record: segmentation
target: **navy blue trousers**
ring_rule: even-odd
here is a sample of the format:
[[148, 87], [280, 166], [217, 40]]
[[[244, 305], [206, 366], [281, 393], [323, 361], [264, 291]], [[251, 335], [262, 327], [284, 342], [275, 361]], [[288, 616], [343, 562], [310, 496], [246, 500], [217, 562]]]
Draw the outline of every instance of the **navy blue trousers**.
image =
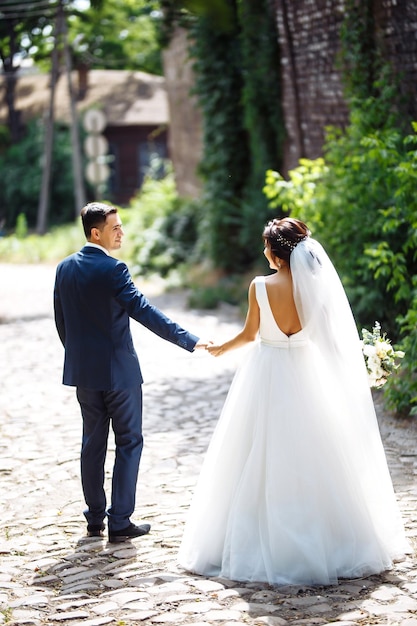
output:
[[[77, 398], [80, 405], [83, 422], [83, 430], [81, 454], [81, 479], [85, 502], [88, 507], [84, 514], [89, 524], [100, 525], [107, 514], [109, 530], [119, 530], [128, 526], [135, 507], [136, 487], [140, 460], [143, 447], [142, 422], [142, 388], [140, 384], [137, 388], [114, 391], [98, 391], [77, 387]], [[111, 506], [106, 512], [107, 502], [104, 486], [105, 476], [105, 464], [108, 442], [110, 423], [115, 436], [115, 457], [112, 476]]]

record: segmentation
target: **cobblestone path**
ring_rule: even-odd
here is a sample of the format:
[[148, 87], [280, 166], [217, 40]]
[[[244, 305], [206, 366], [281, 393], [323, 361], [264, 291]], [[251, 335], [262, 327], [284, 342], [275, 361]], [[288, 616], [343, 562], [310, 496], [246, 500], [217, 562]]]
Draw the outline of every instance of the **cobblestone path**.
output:
[[[237, 352], [217, 360], [204, 353], [189, 354], [159, 339], [136, 323], [131, 324], [144, 375], [144, 426], [145, 444], [138, 484], [136, 522], [149, 521], [153, 528], [148, 536], [123, 544], [108, 544], [106, 540], [86, 538], [79, 474], [80, 418], [74, 390], [61, 385], [63, 351], [56, 334], [52, 316], [53, 266], [0, 266], [0, 624], [90, 626], [144, 624], [208, 625], [311, 626], [315, 625], [352, 626], [390, 625], [417, 626], [417, 561], [414, 554], [383, 575], [360, 580], [344, 581], [333, 587], [273, 587], [263, 584], [245, 584], [190, 575], [177, 566], [176, 555], [188, 506], [199, 468], [239, 358]], [[417, 532], [416, 499], [417, 427], [414, 421], [399, 421], [383, 413], [379, 396], [375, 399], [386, 452], [409, 537], [414, 545]], [[150, 299], [176, 321], [203, 337], [226, 338], [241, 325], [233, 308], [225, 307], [213, 313], [186, 310], [181, 294], [154, 295]], [[114, 452], [111, 444], [107, 461], [108, 478]]]

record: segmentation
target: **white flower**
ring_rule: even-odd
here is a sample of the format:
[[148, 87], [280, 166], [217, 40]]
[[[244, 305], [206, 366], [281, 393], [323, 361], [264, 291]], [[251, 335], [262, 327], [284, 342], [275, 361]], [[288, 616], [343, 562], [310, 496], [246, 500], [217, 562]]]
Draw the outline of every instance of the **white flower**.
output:
[[384, 358], [388, 355], [392, 355], [393, 351], [392, 347], [388, 342], [384, 341], [380, 341], [375, 345], [376, 352], [379, 358], [383, 359]]
[[395, 351], [385, 333], [381, 337], [381, 325], [376, 321], [372, 333], [366, 329], [362, 329], [363, 340], [361, 342], [362, 349], [368, 373], [370, 387], [381, 387], [386, 381], [393, 370], [398, 369], [399, 365], [396, 360], [404, 357], [404, 352], [400, 351]]
[[363, 352], [366, 358], [367, 357], [369, 358], [367, 359], [374, 357], [375, 354], [376, 356], [376, 349], [374, 345], [367, 344], [363, 344]]

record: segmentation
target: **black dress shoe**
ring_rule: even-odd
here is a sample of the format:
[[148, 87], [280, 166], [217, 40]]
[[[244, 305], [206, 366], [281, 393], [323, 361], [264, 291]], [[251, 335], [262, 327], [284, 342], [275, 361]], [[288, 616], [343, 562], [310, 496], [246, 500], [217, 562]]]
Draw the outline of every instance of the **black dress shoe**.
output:
[[125, 528], [120, 530], [112, 531], [109, 530], [109, 543], [115, 543], [124, 542], [124, 541], [148, 534], [151, 528], [150, 524], [136, 525], [131, 523]]
[[92, 524], [88, 524], [87, 527], [87, 536], [90, 537], [103, 537], [105, 528], [104, 524], [96, 525]]

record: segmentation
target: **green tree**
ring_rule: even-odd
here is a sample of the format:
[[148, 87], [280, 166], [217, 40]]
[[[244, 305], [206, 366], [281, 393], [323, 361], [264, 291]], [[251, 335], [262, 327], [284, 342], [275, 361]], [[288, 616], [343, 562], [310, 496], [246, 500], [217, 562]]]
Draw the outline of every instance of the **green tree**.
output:
[[161, 46], [159, 40], [159, 27], [162, 16], [159, 2], [151, 0], [104, 0], [100, 8], [92, 7], [82, 12], [80, 11], [70, 14], [68, 18], [69, 36], [74, 56], [75, 63], [83, 63], [92, 68], [140, 70], [155, 74], [162, 74]]
[[0, 7], [0, 58], [2, 63], [5, 80], [5, 99], [8, 109], [8, 123], [11, 141], [14, 142], [18, 141], [21, 135], [21, 129], [18, 112], [15, 107], [15, 92], [17, 80], [17, 75], [21, 62], [34, 51], [34, 39], [42, 42], [42, 37], [46, 37], [50, 34], [58, 3], [52, 3], [46, 6], [38, 1], [23, 3], [18, 3], [13, 0], [4, 0]]
[[[43, 132], [42, 127], [36, 120], [29, 124], [24, 138], [16, 144], [12, 145], [0, 155], [0, 221], [4, 221], [6, 228], [14, 228], [19, 214], [25, 214], [30, 229], [36, 224], [37, 212], [37, 202], [40, 190], [42, 173], [41, 168], [41, 162], [43, 150]], [[54, 144], [51, 192], [51, 223], [56, 224], [72, 221], [73, 215], [73, 180], [71, 168], [67, 166], [71, 158], [71, 144], [68, 127], [56, 125], [54, 134], [55, 140]]]
[[162, 70], [158, 26], [161, 16], [158, 1], [152, 0], [90, 0], [90, 7], [85, 10], [79, 10], [76, 0], [53, 0], [49, 2], [42, 0], [26, 0], [22, 3], [15, 0], [2, 0], [0, 7], [0, 57], [5, 77], [5, 98], [8, 108], [8, 123], [12, 143], [18, 141], [22, 133], [18, 112], [15, 107], [15, 92], [18, 72], [23, 61], [30, 58], [42, 69], [49, 71], [52, 51], [55, 44], [54, 32], [58, 7], [63, 6], [67, 19], [74, 63], [84, 63], [91, 67], [111, 69], [129, 68], [160, 74]]

